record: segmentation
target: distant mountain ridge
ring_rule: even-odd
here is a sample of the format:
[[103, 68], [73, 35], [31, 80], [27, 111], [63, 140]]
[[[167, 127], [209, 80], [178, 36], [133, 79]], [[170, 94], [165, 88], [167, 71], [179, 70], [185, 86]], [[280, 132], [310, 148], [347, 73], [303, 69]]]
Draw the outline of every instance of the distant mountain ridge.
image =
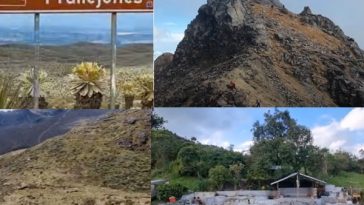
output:
[[80, 110], [15, 110], [10, 112], [0, 112], [0, 154], [2, 154], [18, 149], [30, 147], [40, 143], [49, 138], [64, 134], [80, 122], [86, 120], [95, 120], [111, 112], [107, 110], [86, 110], [88, 111]]
[[[106, 44], [110, 43], [110, 30], [99, 29], [95, 30], [87, 30], [74, 28], [70, 29], [62, 28], [46, 28], [41, 28], [40, 37], [40, 43], [43, 45], [64, 45], [73, 44], [81, 42], [98, 43], [102, 44]], [[0, 28], [0, 45], [11, 44], [33, 44], [34, 42], [33, 31], [21, 29]], [[153, 43], [153, 34], [148, 31], [140, 31], [130, 32], [118, 31], [117, 44], [119, 46], [128, 44], [149, 43]]]

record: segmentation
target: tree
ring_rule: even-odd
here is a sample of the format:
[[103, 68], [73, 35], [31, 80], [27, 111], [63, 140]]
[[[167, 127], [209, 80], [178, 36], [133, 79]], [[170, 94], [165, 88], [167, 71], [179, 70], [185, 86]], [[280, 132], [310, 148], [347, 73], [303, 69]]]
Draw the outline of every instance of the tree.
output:
[[221, 165], [217, 165], [209, 170], [209, 180], [210, 182], [214, 187], [215, 188], [219, 190], [222, 190], [225, 183], [230, 181], [231, 177], [230, 173], [228, 169]]
[[252, 129], [254, 138], [255, 144], [262, 144], [266, 145], [259, 154], [272, 154], [270, 158], [274, 165], [282, 165], [286, 164], [292, 167], [293, 170], [298, 171], [302, 168], [307, 172], [307, 160], [309, 152], [308, 146], [312, 146], [313, 139], [310, 130], [304, 126], [297, 124], [296, 120], [291, 117], [288, 111], [280, 111], [276, 109], [273, 114], [269, 111], [264, 114], [264, 123], [260, 123], [259, 121], [255, 122]]
[[241, 179], [242, 173], [244, 166], [242, 163], [237, 163], [239, 164], [234, 164], [229, 166], [229, 169], [232, 175], [233, 183], [234, 181], [234, 190], [237, 190], [237, 186], [238, 186]]
[[163, 128], [163, 125], [168, 122], [164, 119], [164, 118], [157, 115], [158, 114], [153, 113], [152, 116], [151, 120], [152, 128], [155, 129], [159, 129]]
[[230, 144], [228, 148], [229, 151], [234, 151], [234, 145], [232, 144]]
[[[302, 169], [307, 173], [309, 164], [307, 162], [311, 156], [310, 157], [310, 152], [313, 148], [313, 138], [309, 129], [304, 126], [298, 124], [295, 119], [293, 119], [288, 111], [280, 111], [276, 109], [273, 114], [269, 111], [264, 114], [264, 120], [263, 124], [258, 121], [254, 123], [252, 128], [254, 144], [250, 151], [254, 159], [253, 163], [257, 165], [251, 166], [260, 171], [259, 177], [266, 176], [280, 177], [279, 175], [287, 174], [288, 172], [299, 171]], [[273, 169], [273, 168], [278, 166], [282, 168], [278, 170]]]
[[177, 160], [179, 164], [179, 173], [183, 176], [199, 176], [199, 166], [200, 156], [195, 146], [193, 145], [189, 146], [187, 146], [180, 149], [177, 156]]

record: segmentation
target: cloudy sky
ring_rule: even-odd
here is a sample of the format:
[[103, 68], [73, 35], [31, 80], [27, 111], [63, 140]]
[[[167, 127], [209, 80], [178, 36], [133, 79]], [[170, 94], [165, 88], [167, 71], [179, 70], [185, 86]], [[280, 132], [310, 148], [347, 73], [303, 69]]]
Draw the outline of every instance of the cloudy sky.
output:
[[[215, 145], [223, 147], [227, 147], [232, 143], [237, 151], [247, 151], [252, 143], [252, 136], [251, 129], [254, 122], [258, 120], [262, 123], [264, 118], [263, 114], [269, 110], [274, 111], [274, 108], [262, 108], [260, 109], [248, 108], [170, 108], [157, 108], [156, 113], [165, 118], [168, 122], [165, 127], [181, 136], [188, 138], [195, 137], [202, 143]], [[299, 124], [301, 124], [311, 129], [314, 139], [314, 144], [319, 146], [328, 148], [333, 151], [341, 149], [358, 155], [359, 149], [364, 148], [364, 108], [351, 109], [347, 108], [280, 108], [280, 110], [288, 110], [293, 118], [297, 120]]]
[[[155, 24], [154, 28], [155, 36], [155, 57], [165, 52], [170, 52], [174, 53], [177, 45], [183, 37], [188, 24], [194, 19], [197, 14], [198, 8], [206, 2], [206, 0], [155, 0]], [[364, 6], [364, 1], [362, 0], [312, 0], [281, 0], [281, 2], [285, 4], [287, 8], [294, 12], [298, 13], [303, 10], [304, 6], [309, 5], [314, 13], [323, 15], [328, 17], [331, 19], [343, 29], [346, 34], [354, 38], [363, 49], [364, 47], [364, 23], [363, 25], [364, 14], [363, 10]]]
[[[88, 14], [41, 14], [40, 22], [42, 27], [49, 27], [53, 26], [69, 28], [85, 29], [86, 32], [88, 28], [89, 29], [110, 29], [111, 19], [111, 14]], [[118, 30], [135, 31], [148, 31], [151, 33], [153, 30], [153, 15], [149, 13], [118, 13]], [[32, 29], [34, 24], [33, 25], [34, 18], [32, 14], [0, 14], [0, 28], [15, 28]]]

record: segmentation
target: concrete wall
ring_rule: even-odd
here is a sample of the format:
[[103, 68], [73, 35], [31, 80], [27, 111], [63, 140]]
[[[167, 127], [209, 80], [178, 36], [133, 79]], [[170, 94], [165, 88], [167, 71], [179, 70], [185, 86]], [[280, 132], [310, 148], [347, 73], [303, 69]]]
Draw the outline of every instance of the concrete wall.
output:
[[[317, 196], [317, 189], [315, 188], [299, 188], [298, 197], [313, 197]], [[297, 189], [295, 188], [279, 188], [279, 192], [281, 196], [288, 197], [296, 197], [297, 195]]]

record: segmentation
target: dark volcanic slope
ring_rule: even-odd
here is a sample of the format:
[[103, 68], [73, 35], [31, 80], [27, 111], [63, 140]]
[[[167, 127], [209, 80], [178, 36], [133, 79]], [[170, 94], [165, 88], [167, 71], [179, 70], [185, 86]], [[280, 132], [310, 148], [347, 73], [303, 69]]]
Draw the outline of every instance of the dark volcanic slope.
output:
[[[364, 106], [364, 61], [363, 52], [352, 38], [346, 36], [342, 30], [329, 19], [320, 15], [313, 14], [307, 6], [301, 14], [293, 14], [286, 9], [277, 0], [209, 0], [207, 4], [200, 7], [198, 15], [190, 24], [185, 32], [185, 36], [178, 46], [173, 58], [164, 56], [156, 60], [163, 63], [173, 59], [169, 64], [163, 64], [155, 69], [156, 83], [156, 106], [252, 106], [259, 100], [262, 106]], [[232, 89], [231, 84], [235, 84], [236, 90]]]
[[79, 122], [83, 120], [93, 120], [101, 117], [111, 111], [103, 110], [46, 110], [42, 111], [22, 110], [17, 110], [10, 112], [0, 112], [0, 154], [2, 154], [14, 150], [33, 146], [49, 138], [66, 133]]

